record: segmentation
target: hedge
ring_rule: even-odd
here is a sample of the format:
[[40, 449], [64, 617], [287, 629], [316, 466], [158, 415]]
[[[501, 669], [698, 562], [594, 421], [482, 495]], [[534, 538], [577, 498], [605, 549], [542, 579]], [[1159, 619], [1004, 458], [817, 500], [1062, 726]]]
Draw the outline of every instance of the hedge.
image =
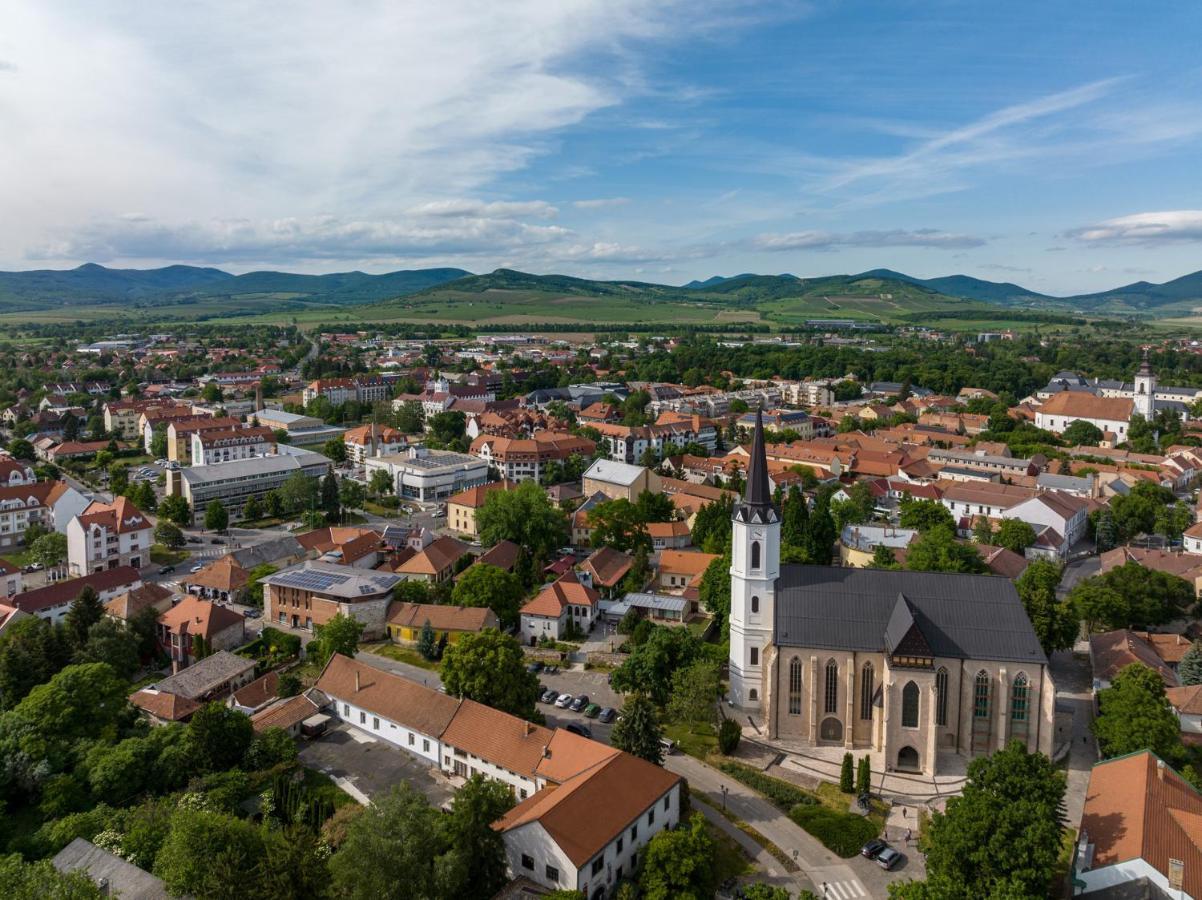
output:
[[837, 811], [823, 806], [799, 804], [790, 810], [789, 815], [791, 819], [818, 840], [828, 849], [841, 857], [847, 858], [857, 855], [863, 845], [878, 836], [878, 827], [866, 817]]
[[786, 781], [767, 775], [752, 767], [734, 761], [724, 761], [718, 764], [721, 771], [762, 794], [784, 811], [788, 812], [798, 805], [815, 805], [818, 801], [813, 795]]

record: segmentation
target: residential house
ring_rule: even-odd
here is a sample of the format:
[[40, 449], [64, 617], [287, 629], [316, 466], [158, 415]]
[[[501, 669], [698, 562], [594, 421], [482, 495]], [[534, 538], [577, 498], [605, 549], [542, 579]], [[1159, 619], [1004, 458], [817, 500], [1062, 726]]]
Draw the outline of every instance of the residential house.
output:
[[689, 586], [698, 587], [710, 563], [719, 558], [718, 555], [696, 551], [666, 550], [660, 553], [658, 564], [658, 582], [660, 587], [675, 591], [682, 591]]
[[104, 602], [106, 616], [124, 622], [128, 622], [146, 609], [153, 609], [157, 613], [162, 613], [170, 609], [175, 595], [170, 589], [160, 584], [150, 583], [122, 592]]
[[362, 404], [368, 404], [390, 400], [391, 384], [380, 376], [358, 376], [353, 378], [317, 379], [306, 386], [302, 392], [302, 401], [306, 406], [313, 400], [319, 397], [325, 398], [334, 406], [342, 405], [352, 400]]
[[86, 587], [91, 587], [103, 602], [142, 585], [141, 575], [137, 570], [127, 566], [119, 566], [79, 577], [63, 580], [43, 587], [25, 591], [8, 599], [9, 603], [26, 613], [36, 615], [56, 625], [64, 619], [72, 603]]
[[577, 567], [577, 578], [581, 583], [593, 588], [601, 598], [610, 599], [620, 592], [622, 582], [629, 572], [633, 563], [633, 558], [627, 554], [606, 545], [593, 551], [588, 558]]
[[66, 531], [68, 547], [68, 563], [70, 574], [78, 576], [124, 565], [137, 569], [150, 564], [150, 547], [152, 543], [153, 526], [145, 514], [126, 498], [118, 496], [112, 503], [94, 501], [68, 523]]
[[583, 493], [587, 496], [600, 492], [610, 499], [625, 499], [634, 503], [640, 494], [646, 490], [657, 494], [660, 490], [660, 478], [655, 472], [644, 467], [610, 459], [596, 459], [583, 475], [582, 484]]
[[1092, 508], [1089, 501], [1071, 494], [1054, 491], [1046, 491], [1009, 507], [1000, 514], [1002, 519], [1015, 519], [1031, 524], [1037, 532], [1042, 528], [1051, 528], [1062, 541], [1058, 559], [1064, 559], [1069, 549], [1086, 537], [1088, 512]]
[[249, 572], [239, 564], [234, 556], [227, 554], [206, 565], [199, 571], [186, 575], [181, 579], [183, 587], [186, 592], [206, 599], [227, 602], [238, 599], [249, 583]]
[[393, 589], [402, 579], [395, 574], [317, 561], [306, 561], [259, 579], [264, 588], [264, 621], [307, 630], [323, 625], [339, 613], [353, 617], [364, 624], [364, 636], [371, 639], [382, 636]]
[[280, 728], [294, 738], [299, 736], [305, 722], [312, 717], [321, 715], [321, 711], [330, 701], [320, 691], [309, 689], [303, 693], [289, 698], [278, 699], [251, 715], [251, 722], [255, 734], [261, 734], [270, 728]]
[[42, 481], [30, 483], [5, 483], [0, 486], [0, 549], [8, 549], [23, 544], [26, 530], [32, 525], [38, 525], [46, 529], [65, 532], [71, 519], [87, 507], [89, 501], [79, 492], [62, 481]]
[[245, 643], [245, 619], [242, 614], [209, 600], [188, 595], [158, 617], [156, 632], [160, 647], [174, 663], [187, 666], [215, 651], [235, 649]]
[[397, 454], [407, 449], [408, 445], [405, 435], [391, 427], [372, 423], [347, 430], [343, 437], [347, 452], [348, 461], [357, 466], [363, 466], [368, 458]]
[[389, 607], [387, 615], [387, 631], [392, 641], [403, 644], [416, 645], [420, 640], [425, 624], [429, 623], [439, 641], [444, 638], [448, 644], [455, 644], [463, 634], [477, 633], [486, 628], [500, 628], [495, 612], [486, 607], [469, 607], [440, 604], [420, 604], [394, 601]]
[[447, 536], [443, 536], [436, 539], [422, 550], [405, 560], [393, 570], [401, 579], [409, 581], [423, 581], [433, 584], [441, 583], [452, 577], [455, 573], [456, 567], [464, 557], [471, 555], [468, 546], [454, 538]]
[[564, 462], [574, 455], [586, 458], [591, 457], [596, 448], [594, 441], [568, 434], [550, 431], [539, 431], [527, 438], [508, 437], [483, 434], [471, 441], [470, 452], [483, 460], [504, 479], [515, 481], [539, 480], [549, 465]]
[[329, 526], [298, 535], [297, 539], [306, 550], [309, 558], [318, 558], [326, 562], [374, 570], [387, 555], [387, 548], [379, 532], [369, 528]]
[[609, 605], [604, 614], [607, 621], [616, 625], [632, 610], [641, 617], [662, 625], [680, 625], [686, 623], [697, 611], [697, 601], [682, 596], [643, 592], [628, 592], [619, 600]]
[[229, 707], [250, 716], [272, 703], [277, 697], [280, 677], [279, 672], [272, 670], [230, 694], [227, 703]]
[[1095, 693], [1109, 687], [1119, 671], [1131, 664], [1141, 664], [1157, 672], [1167, 687], [1176, 687], [1179, 683], [1175, 669], [1162, 659], [1155, 646], [1146, 636], [1127, 628], [1091, 635], [1089, 639], [1089, 652], [1093, 678], [1093, 688]]
[[149, 686], [144, 690], [170, 694], [202, 704], [214, 700], [220, 700], [255, 679], [255, 661], [232, 653], [226, 650], [219, 650]]
[[571, 630], [586, 633], [590, 630], [598, 614], [600, 596], [596, 590], [582, 583], [574, 573], [568, 572], [553, 582], [543, 587], [539, 593], [522, 607], [520, 615], [520, 634], [522, 642], [535, 646], [541, 638], [553, 640], [564, 638]]

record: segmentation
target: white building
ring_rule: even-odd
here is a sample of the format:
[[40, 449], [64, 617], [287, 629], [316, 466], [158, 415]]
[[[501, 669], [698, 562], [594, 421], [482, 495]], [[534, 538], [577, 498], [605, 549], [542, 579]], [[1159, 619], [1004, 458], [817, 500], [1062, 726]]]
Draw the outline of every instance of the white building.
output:
[[387, 472], [392, 480], [396, 497], [427, 502], [445, 499], [463, 490], [483, 484], [488, 481], [488, 463], [476, 457], [450, 451], [432, 450], [415, 445], [405, 453], [368, 458], [365, 465], [365, 477], [370, 481], [373, 472], [379, 469]]
[[292, 476], [298, 472], [312, 479], [323, 477], [330, 469], [330, 460], [318, 453], [289, 445], [280, 444], [276, 454], [210, 465], [168, 471], [167, 495], [180, 494], [190, 503], [195, 521], [202, 521], [206, 507], [214, 499], [219, 500], [234, 517], [241, 516], [245, 504], [252, 496], [261, 500], [270, 491], [280, 488]]
[[1015, 519], [1031, 524], [1037, 532], [1042, 527], [1051, 527], [1062, 539], [1065, 553], [1086, 535], [1088, 515], [1090, 504], [1084, 499], [1065, 493], [1050, 490], [1013, 506], [1001, 513], [1003, 519]]
[[49, 529], [65, 533], [69, 522], [85, 508], [90, 501], [73, 488], [60, 480], [0, 485], [0, 548], [10, 548], [23, 543], [26, 530], [32, 525], [37, 524]]
[[522, 642], [535, 647], [541, 638], [556, 640], [566, 637], [570, 624], [585, 634], [590, 630], [599, 612], [600, 595], [592, 588], [580, 583], [574, 573], [568, 573], [545, 587], [520, 609], [520, 633]]
[[94, 501], [80, 514], [74, 517], [67, 526], [68, 560], [70, 572], [74, 577], [127, 565], [136, 570], [150, 564], [150, 550], [153, 528], [148, 518], [126, 498], [118, 497], [110, 504]]
[[388, 426], [369, 424], [350, 429], [342, 436], [346, 447], [348, 460], [357, 466], [363, 466], [368, 458], [400, 453], [407, 448], [408, 443], [404, 434]]
[[276, 443], [273, 430], [264, 426], [241, 428], [212, 432], [194, 432], [191, 438], [191, 457], [193, 466], [207, 466], [264, 456], [274, 452]]

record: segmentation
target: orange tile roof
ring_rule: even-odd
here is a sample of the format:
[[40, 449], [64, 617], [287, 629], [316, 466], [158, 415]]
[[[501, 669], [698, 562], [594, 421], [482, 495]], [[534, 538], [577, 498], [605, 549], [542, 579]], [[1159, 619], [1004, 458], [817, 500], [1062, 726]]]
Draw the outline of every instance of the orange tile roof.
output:
[[112, 598], [104, 604], [106, 613], [111, 616], [127, 620], [145, 609], [158, 606], [172, 596], [172, 591], [158, 584], [145, 584], [137, 588], [122, 593]]
[[532, 777], [552, 736], [552, 731], [514, 716], [468, 699], [464, 699], [442, 735], [443, 742], [523, 776]]
[[133, 705], [159, 719], [166, 721], [180, 721], [192, 715], [201, 707], [200, 703], [168, 692], [143, 689], [129, 695], [129, 700]]
[[240, 565], [232, 554], [227, 554], [206, 566], [198, 572], [187, 575], [183, 580], [187, 585], [195, 585], [221, 591], [231, 592], [239, 590], [249, 583], [249, 573]]
[[305, 694], [281, 700], [251, 715], [251, 723], [256, 734], [261, 733], [272, 727], [287, 729], [320, 711], [320, 707]]
[[699, 551], [677, 550], [665, 549], [660, 554], [659, 568], [661, 572], [689, 575], [695, 577], [703, 575], [712, 561], [718, 558], [717, 554], [704, 553]]
[[1064, 391], [1054, 395], [1038, 408], [1038, 413], [1076, 418], [1099, 419], [1128, 422], [1131, 418], [1134, 407], [1134, 400], [1127, 398], [1108, 398], [1077, 391]]
[[475, 509], [481, 507], [490, 493], [499, 490], [509, 490], [517, 485], [506, 480], [502, 480], [468, 488], [452, 496], [446, 501], [448, 506], [455, 505]]
[[402, 677], [388, 673], [348, 657], [336, 654], [330, 660], [316, 683], [316, 688], [331, 697], [349, 702], [426, 735], [437, 737], [443, 733], [459, 706], [459, 701], [445, 694]]
[[211, 601], [189, 595], [181, 599], [179, 603], [158, 617], [159, 624], [173, 633], [180, 634], [186, 628], [187, 632], [193, 635], [199, 634], [207, 640], [231, 627], [242, 627], [245, 623], [244, 616], [226, 607], [217, 605]]
[[436, 576], [450, 567], [465, 554], [469, 552], [467, 545], [451, 537], [444, 536], [436, 539], [423, 550], [411, 557], [393, 570], [401, 574], [416, 574]]
[[558, 618], [568, 605], [596, 607], [600, 597], [596, 591], [580, 583], [574, 573], [569, 572], [545, 587], [521, 608], [521, 614]]
[[499, 628], [495, 613], [487, 607], [470, 607], [441, 604], [423, 604], [393, 601], [389, 606], [386, 620], [388, 624], [396, 626], [422, 628], [427, 620], [435, 631], [453, 631], [476, 632], [486, 628]]
[[125, 497], [119, 496], [111, 504], [93, 500], [78, 517], [85, 529], [97, 526], [114, 533], [131, 533], [151, 529], [152, 525], [144, 513]]
[[251, 708], [257, 708], [263, 705], [276, 696], [279, 682], [279, 673], [275, 671], [269, 671], [260, 677], [240, 688], [233, 693], [234, 702], [241, 706]]
[[562, 729], [556, 729], [548, 743], [546, 752], [539, 762], [536, 770], [538, 775], [550, 781], [561, 783], [621, 752], [616, 749], [600, 742], [580, 736]]

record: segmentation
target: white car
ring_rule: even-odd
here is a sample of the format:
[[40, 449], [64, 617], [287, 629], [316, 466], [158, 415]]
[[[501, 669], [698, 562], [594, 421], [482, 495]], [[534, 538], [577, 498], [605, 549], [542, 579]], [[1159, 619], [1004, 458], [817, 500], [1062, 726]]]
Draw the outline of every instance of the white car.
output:
[[204, 568], [204, 564], [197, 564], [190, 568], [190, 573], [196, 573], [200, 571]]
[[567, 708], [574, 699], [572, 695], [566, 693], [560, 695], [554, 704], [558, 708]]

